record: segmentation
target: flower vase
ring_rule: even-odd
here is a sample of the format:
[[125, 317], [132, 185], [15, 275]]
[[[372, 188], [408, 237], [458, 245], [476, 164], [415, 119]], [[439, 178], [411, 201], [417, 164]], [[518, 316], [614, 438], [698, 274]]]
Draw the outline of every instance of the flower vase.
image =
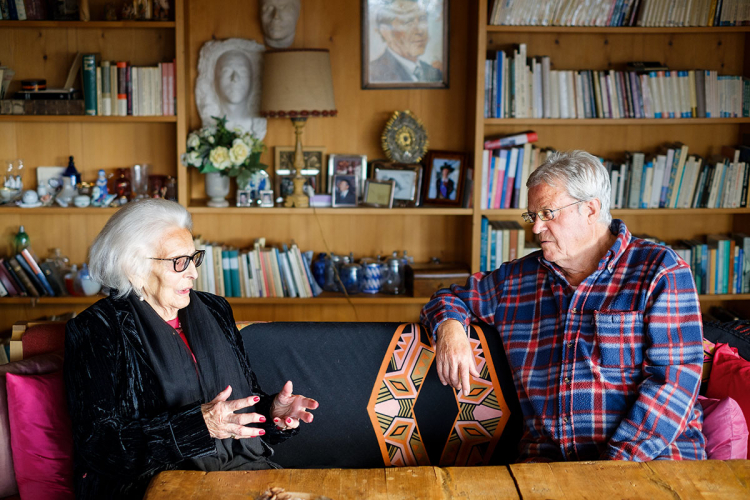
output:
[[206, 206], [220, 208], [228, 207], [229, 203], [225, 198], [229, 193], [229, 188], [230, 180], [228, 176], [224, 176], [217, 172], [205, 173], [205, 186], [206, 194], [209, 199]]

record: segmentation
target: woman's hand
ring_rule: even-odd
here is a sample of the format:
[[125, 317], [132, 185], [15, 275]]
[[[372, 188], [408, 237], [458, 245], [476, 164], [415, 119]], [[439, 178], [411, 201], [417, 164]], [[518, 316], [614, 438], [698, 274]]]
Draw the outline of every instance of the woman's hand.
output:
[[243, 408], [255, 405], [259, 400], [259, 396], [252, 396], [236, 400], [227, 401], [232, 391], [231, 385], [220, 393], [209, 403], [201, 405], [202, 413], [211, 437], [219, 439], [233, 438], [237, 439], [258, 437], [265, 434], [265, 430], [252, 427], [246, 427], [245, 424], [258, 423], [263, 423], [267, 420], [263, 415], [256, 413], [243, 413], [239, 414], [234, 412]]
[[316, 409], [319, 405], [317, 401], [300, 395], [293, 395], [293, 385], [291, 381], [287, 381], [283, 388], [275, 398], [271, 410], [271, 416], [277, 427], [283, 430], [297, 428], [300, 420], [310, 424], [313, 420], [313, 415], [305, 410], [309, 409]]

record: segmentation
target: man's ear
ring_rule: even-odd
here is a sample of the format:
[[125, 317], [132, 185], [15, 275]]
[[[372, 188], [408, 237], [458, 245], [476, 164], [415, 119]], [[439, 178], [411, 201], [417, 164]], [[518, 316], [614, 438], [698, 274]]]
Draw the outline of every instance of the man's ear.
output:
[[597, 198], [596, 198], [584, 203], [584, 207], [586, 217], [589, 224], [594, 224], [599, 220], [599, 216], [601, 211], [601, 201]]

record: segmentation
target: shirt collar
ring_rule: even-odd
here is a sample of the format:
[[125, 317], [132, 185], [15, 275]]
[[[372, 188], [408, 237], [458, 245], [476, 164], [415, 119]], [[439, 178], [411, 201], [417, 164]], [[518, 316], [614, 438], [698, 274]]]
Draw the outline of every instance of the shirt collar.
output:
[[401, 56], [397, 54], [389, 48], [386, 48], [396, 60], [405, 67], [410, 76], [412, 80], [417, 81], [416, 76], [414, 75], [418, 62], [416, 63]]

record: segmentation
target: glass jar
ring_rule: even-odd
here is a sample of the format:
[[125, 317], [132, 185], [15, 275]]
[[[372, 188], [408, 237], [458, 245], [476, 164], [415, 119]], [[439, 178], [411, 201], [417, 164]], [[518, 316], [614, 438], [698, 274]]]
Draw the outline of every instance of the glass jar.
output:
[[364, 293], [371, 294], [375, 294], [379, 292], [381, 288], [382, 276], [381, 264], [377, 260], [370, 258], [364, 258], [360, 261], [363, 271], [363, 276], [361, 290]]
[[398, 295], [405, 293], [404, 282], [404, 268], [401, 261], [398, 256], [396, 251], [394, 251], [391, 258], [386, 261], [386, 267], [383, 285], [381, 289], [383, 293]]
[[326, 281], [326, 253], [320, 252], [317, 258], [312, 264], [312, 270], [313, 276], [322, 289], [325, 285]]
[[340, 276], [345, 290], [350, 295], [358, 294], [361, 288], [362, 272], [362, 267], [354, 261], [352, 252], [341, 268]]
[[323, 287], [325, 291], [337, 292], [341, 290], [339, 286], [338, 271], [338, 267], [340, 262], [340, 258], [331, 252], [330, 256], [326, 258], [325, 269], [325, 279]]
[[101, 284], [91, 278], [87, 264], [83, 262], [81, 270], [77, 273], [76, 284], [76, 290], [80, 291], [82, 295], [89, 296], [95, 295], [101, 290]]

